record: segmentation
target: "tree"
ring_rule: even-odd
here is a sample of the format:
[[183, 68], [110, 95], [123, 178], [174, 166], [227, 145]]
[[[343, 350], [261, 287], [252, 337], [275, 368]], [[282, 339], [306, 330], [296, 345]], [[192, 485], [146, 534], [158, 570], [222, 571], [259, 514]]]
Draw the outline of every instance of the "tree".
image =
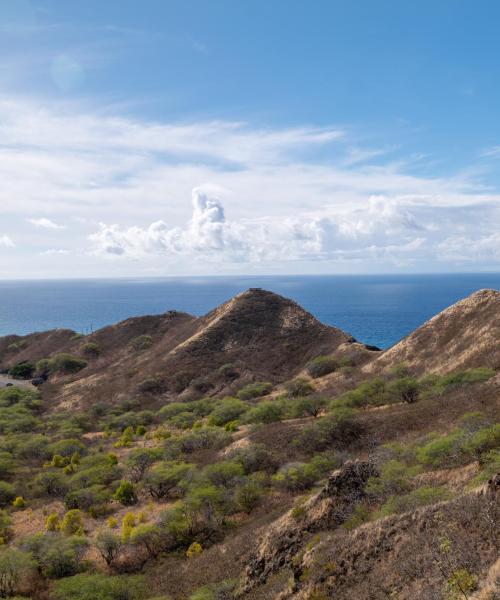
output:
[[147, 524], [141, 524], [132, 529], [129, 540], [131, 544], [138, 546], [142, 546], [146, 551], [149, 557], [152, 558], [158, 555], [165, 545], [164, 541], [165, 537], [161, 529], [157, 525]]
[[140, 448], [136, 448], [130, 453], [127, 460], [127, 464], [131, 473], [132, 479], [135, 482], [139, 482], [143, 477], [146, 472], [153, 464], [161, 458], [162, 453], [162, 449]]
[[68, 577], [77, 573], [81, 570], [81, 558], [88, 544], [87, 540], [81, 537], [73, 536], [66, 538], [57, 533], [49, 533], [43, 534], [39, 533], [32, 536], [25, 541], [24, 545], [27, 551], [31, 553], [35, 562], [39, 574], [45, 577], [52, 578]]
[[0, 597], [4, 598], [13, 595], [17, 590], [18, 584], [24, 580], [27, 574], [34, 564], [28, 553], [15, 549], [5, 548], [0, 551]]
[[409, 404], [417, 401], [419, 396], [420, 390], [419, 382], [415, 378], [409, 377], [405, 377], [394, 380], [388, 385], [388, 392], [398, 399]]
[[9, 371], [10, 376], [16, 379], [30, 379], [33, 377], [35, 370], [35, 365], [30, 362], [24, 361], [19, 363], [18, 363], [12, 367]]
[[121, 551], [122, 544], [119, 536], [110, 530], [102, 530], [96, 535], [95, 545], [108, 567], [111, 567]]
[[321, 411], [326, 405], [326, 400], [320, 396], [313, 395], [297, 399], [294, 404], [293, 409], [293, 415], [297, 417], [309, 416], [318, 417]]
[[249, 480], [236, 489], [236, 501], [241, 509], [249, 515], [259, 503], [262, 496], [262, 488], [256, 482]]
[[147, 474], [145, 480], [145, 484], [146, 488], [152, 497], [158, 500], [162, 499], [172, 494], [176, 490], [178, 490], [181, 483], [187, 476], [194, 467], [187, 463], [166, 462], [158, 465], [152, 468]]

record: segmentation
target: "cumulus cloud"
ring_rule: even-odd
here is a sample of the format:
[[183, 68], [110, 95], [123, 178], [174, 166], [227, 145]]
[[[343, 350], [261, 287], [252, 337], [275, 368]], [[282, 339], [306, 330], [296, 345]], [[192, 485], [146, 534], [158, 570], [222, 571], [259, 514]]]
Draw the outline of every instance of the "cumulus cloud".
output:
[[65, 229], [65, 226], [57, 224], [48, 218], [43, 217], [41, 218], [32, 218], [28, 219], [29, 222], [37, 227], [51, 229]]
[[[421, 271], [437, 265], [462, 263], [498, 266], [496, 235], [500, 228], [500, 195], [483, 186], [471, 173], [437, 177], [417, 175], [412, 164], [375, 147], [365, 148], [340, 127], [256, 127], [244, 122], [206, 121], [175, 123], [145, 121], [107, 111], [89, 110], [73, 105], [50, 106], [27, 99], [0, 97], [0, 167], [2, 219], [9, 219], [9, 233], [18, 240], [15, 224], [28, 221], [39, 229], [30, 233], [30, 248], [39, 255], [46, 250], [46, 232], [60, 230], [57, 241], [71, 252], [71, 259], [62, 257], [56, 262], [68, 265], [65, 274], [71, 274], [75, 258], [93, 274], [111, 274], [131, 261], [142, 261], [140, 270], [187, 274], [195, 263], [204, 267], [207, 260], [213, 273], [240, 263], [257, 264], [262, 272], [291, 270], [290, 263], [297, 260], [306, 270], [323, 263], [323, 270], [390, 270], [393, 266], [410, 265]], [[62, 222], [72, 222], [71, 231], [48, 217], [32, 217], [39, 214], [58, 215]], [[121, 259], [111, 267], [101, 257]], [[0, 266], [14, 268], [14, 260]]]
[[0, 235], [0, 246], [2, 246], [6, 248], [13, 248], [15, 247], [15, 243], [13, 241], [10, 236], [4, 235]]

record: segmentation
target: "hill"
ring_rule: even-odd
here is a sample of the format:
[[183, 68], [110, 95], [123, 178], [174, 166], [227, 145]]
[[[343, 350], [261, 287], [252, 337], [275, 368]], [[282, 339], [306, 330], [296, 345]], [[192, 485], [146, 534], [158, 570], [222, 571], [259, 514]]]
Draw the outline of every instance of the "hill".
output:
[[500, 587], [500, 395], [498, 291], [480, 291], [448, 308], [385, 353], [372, 350], [337, 328], [324, 325], [290, 299], [253, 288], [199, 318], [179, 312], [132, 318], [84, 336], [63, 330], [0, 339], [0, 366], [20, 376], [34, 370], [40, 377], [37, 389], [26, 380], [0, 390], [0, 596], [44, 600], [367, 600], [498, 600]]
[[479, 365], [495, 367], [500, 366], [500, 346], [497, 342], [500, 338], [500, 292], [493, 290], [480, 290], [451, 306], [438, 314], [387, 351], [370, 365], [368, 370], [373, 372], [403, 363], [418, 373], [429, 372], [442, 373]]

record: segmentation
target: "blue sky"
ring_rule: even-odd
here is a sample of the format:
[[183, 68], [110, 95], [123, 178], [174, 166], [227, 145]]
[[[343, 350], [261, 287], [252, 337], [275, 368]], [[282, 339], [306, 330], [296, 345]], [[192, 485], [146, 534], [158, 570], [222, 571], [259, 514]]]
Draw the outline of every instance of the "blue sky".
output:
[[423, 1], [416, 3], [392, 1], [223, 1], [119, 0], [75, 2], [42, 0], [0, 0], [0, 277], [50, 277], [219, 273], [334, 273], [498, 270], [500, 263], [500, 130], [500, 40], [498, 33], [500, 5], [493, 1]]

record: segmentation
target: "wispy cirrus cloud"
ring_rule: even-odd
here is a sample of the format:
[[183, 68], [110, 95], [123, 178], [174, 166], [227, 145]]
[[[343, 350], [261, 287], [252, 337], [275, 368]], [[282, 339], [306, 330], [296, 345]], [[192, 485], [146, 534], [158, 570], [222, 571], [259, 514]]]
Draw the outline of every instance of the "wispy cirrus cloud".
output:
[[15, 244], [10, 236], [4, 235], [0, 235], [0, 246], [2, 246], [5, 248], [15, 248]]

